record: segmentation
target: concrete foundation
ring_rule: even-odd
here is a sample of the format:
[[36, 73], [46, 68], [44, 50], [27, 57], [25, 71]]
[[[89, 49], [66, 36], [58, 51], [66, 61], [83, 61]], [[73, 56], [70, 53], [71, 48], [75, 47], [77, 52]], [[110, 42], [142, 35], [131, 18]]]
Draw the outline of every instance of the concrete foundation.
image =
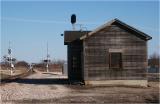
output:
[[111, 85], [115, 86], [113, 85], [124, 86], [134, 86], [147, 87], [148, 83], [148, 81], [146, 80], [103, 80], [99, 81], [85, 81], [85, 85], [106, 85], [113, 86]]

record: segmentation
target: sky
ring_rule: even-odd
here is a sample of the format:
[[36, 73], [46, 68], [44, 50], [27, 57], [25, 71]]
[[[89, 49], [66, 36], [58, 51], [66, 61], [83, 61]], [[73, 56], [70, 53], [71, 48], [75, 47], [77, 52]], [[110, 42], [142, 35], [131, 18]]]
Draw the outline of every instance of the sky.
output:
[[2, 0], [1, 3], [1, 41], [0, 45], [1, 55], [2, 56], [7, 54], [7, 50], [9, 46], [9, 40], [11, 44], [13, 55], [18, 60], [23, 60], [29, 62], [38, 62], [46, 57], [47, 45], [47, 41], [48, 43], [49, 53], [52, 59], [60, 59], [67, 60], [67, 48], [64, 44], [64, 37], [60, 35], [63, 34], [65, 30], [72, 30], [72, 26], [70, 22], [70, 17], [73, 13], [77, 15], [76, 29], [79, 30], [79, 25], [77, 24], [82, 24], [82, 26], [87, 28], [87, 30], [93, 30], [98, 27], [110, 20], [117, 18], [126, 23], [150, 35], [153, 39], [148, 42], [148, 54], [150, 55], [156, 52], [160, 49], [159, 39], [159, 2], [157, 1], [76, 1], [53, 1], [37, 0], [33, 1], [31, 0], [27, 1], [23, 0], [21, 1], [7, 0], [9, 1]]

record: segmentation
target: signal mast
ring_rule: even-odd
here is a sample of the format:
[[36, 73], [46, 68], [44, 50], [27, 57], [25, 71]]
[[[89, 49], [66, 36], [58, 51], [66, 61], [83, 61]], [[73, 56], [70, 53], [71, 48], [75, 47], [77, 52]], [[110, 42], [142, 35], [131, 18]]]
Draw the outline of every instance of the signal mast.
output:
[[50, 58], [49, 60], [50, 56], [48, 53], [48, 41], [47, 43], [47, 52], [46, 59], [44, 61], [46, 64], [46, 71], [49, 72], [49, 66]]
[[11, 44], [9, 41], [8, 55], [7, 59], [9, 62], [10, 67], [10, 71], [11, 75], [13, 74], [14, 64], [13, 65], [13, 60], [14, 60], [12, 56], [12, 51], [10, 43]]
[[71, 16], [71, 22], [73, 29], [74, 31], [75, 29], [76, 17], [75, 13], [74, 15], [73, 13]]
[[[82, 26], [84, 25], [82, 24], [76, 24], [76, 14], [72, 14], [71, 17], [71, 22], [73, 30], [73, 31], [77, 30], [75, 28], [76, 25], [79, 25], [81, 33], [83, 30], [81, 29], [85, 28], [87, 32], [87, 28]], [[63, 34], [60, 35], [63, 36]]]

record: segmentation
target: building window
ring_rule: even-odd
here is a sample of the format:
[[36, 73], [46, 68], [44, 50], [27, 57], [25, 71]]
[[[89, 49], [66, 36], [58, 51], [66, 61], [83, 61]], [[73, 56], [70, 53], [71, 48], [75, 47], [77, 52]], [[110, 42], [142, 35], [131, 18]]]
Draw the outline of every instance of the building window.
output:
[[113, 52], [109, 54], [109, 66], [110, 68], [121, 69], [122, 67], [122, 53], [118, 52]]

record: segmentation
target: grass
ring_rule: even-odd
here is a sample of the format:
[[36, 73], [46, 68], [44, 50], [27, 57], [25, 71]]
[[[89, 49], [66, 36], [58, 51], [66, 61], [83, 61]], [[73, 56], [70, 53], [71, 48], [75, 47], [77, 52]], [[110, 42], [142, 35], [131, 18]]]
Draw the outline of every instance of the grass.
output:
[[28, 70], [27, 69], [22, 67], [19, 67], [15, 69], [13, 75], [10, 74], [10, 70], [8, 69], [4, 69], [4, 68], [0, 70], [0, 80], [11, 79], [13, 77], [20, 75], [24, 73], [27, 73]]

